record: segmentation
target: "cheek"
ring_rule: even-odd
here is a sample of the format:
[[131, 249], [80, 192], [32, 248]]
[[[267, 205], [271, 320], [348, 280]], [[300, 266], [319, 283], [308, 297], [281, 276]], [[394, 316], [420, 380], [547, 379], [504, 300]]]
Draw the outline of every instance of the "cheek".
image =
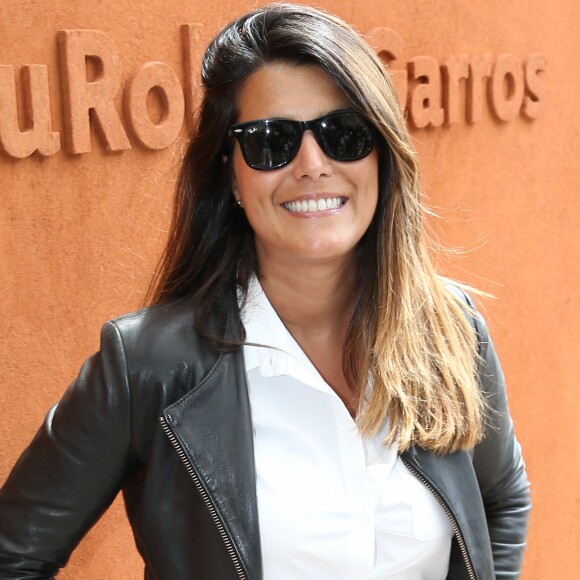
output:
[[257, 171], [249, 167], [244, 161], [239, 150], [234, 154], [233, 163], [233, 167], [232, 186], [234, 190], [244, 202], [249, 196], [250, 192], [252, 192], [252, 198], [255, 198], [255, 192], [261, 188], [260, 172]]
[[359, 187], [364, 194], [363, 196], [365, 204], [373, 215], [378, 204], [379, 188], [378, 163], [375, 158], [372, 157], [366, 160], [369, 162], [364, 165], [358, 175], [358, 181]]
[[370, 178], [370, 184], [369, 184], [375, 200], [375, 206], [378, 202], [379, 190], [379, 169], [378, 156], [375, 148], [375, 150], [369, 160], [370, 164], [369, 174]]
[[245, 208], [247, 214], [268, 210], [270, 210], [274, 201], [275, 193], [279, 185], [281, 177], [277, 171], [257, 171], [247, 166], [240, 154], [238, 158], [234, 157], [233, 164], [232, 189], [236, 195], [242, 202]]

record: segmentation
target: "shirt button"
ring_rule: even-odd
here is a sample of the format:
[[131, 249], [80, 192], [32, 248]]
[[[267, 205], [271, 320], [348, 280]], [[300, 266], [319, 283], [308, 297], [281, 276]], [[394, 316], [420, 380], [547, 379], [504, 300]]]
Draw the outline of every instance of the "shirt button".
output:
[[360, 517], [359, 515], [358, 521], [359, 525], [363, 527], [368, 527], [369, 523], [369, 519], [367, 515], [361, 515]]

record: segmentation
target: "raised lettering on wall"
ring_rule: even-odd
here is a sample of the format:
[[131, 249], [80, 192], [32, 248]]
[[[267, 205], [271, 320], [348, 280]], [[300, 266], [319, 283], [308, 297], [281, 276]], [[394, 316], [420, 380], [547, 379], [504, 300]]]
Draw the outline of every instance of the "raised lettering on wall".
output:
[[[0, 150], [12, 158], [23, 159], [32, 155], [51, 156], [63, 149], [70, 154], [90, 153], [94, 142], [113, 152], [143, 148], [153, 150], [164, 149], [176, 141], [184, 127], [190, 127], [200, 98], [199, 67], [203, 48], [201, 24], [184, 24], [180, 29], [182, 71], [175, 71], [167, 62], [145, 62], [125, 75], [119, 50], [107, 33], [95, 30], [64, 30], [57, 34], [59, 71], [52, 71], [44, 64], [24, 65], [17, 71], [13, 65], [0, 65]], [[365, 36], [389, 72], [398, 99], [413, 129], [434, 128], [462, 123], [473, 124], [486, 119], [502, 124], [522, 118], [528, 121], [538, 119], [544, 112], [548, 98], [548, 88], [546, 83], [547, 59], [536, 51], [522, 60], [509, 52], [495, 56], [489, 53], [449, 55], [440, 62], [429, 55], [408, 56], [404, 40], [397, 32], [387, 27], [375, 27]], [[50, 82], [61, 86], [62, 103], [50, 102]], [[63, 111], [61, 127], [53, 127], [53, 113]]]
[[60, 134], [52, 131], [51, 111], [49, 89], [48, 67], [44, 65], [24, 65], [20, 71], [21, 79], [24, 118], [19, 121], [14, 67], [9, 65], [0, 65], [0, 143], [3, 149], [9, 156], [22, 159], [32, 155], [35, 151], [44, 156], [49, 156], [59, 151], [61, 147]]
[[[112, 151], [119, 151], [131, 149], [131, 145], [113, 101], [121, 89], [123, 76], [121, 60], [115, 45], [107, 34], [94, 30], [68, 30], [58, 33], [59, 52], [62, 74], [61, 81], [64, 110], [65, 139], [68, 152], [77, 154], [91, 152], [91, 135], [90, 120], [93, 120], [98, 128], [107, 148]], [[92, 60], [94, 64], [94, 79], [87, 80], [87, 60]]]

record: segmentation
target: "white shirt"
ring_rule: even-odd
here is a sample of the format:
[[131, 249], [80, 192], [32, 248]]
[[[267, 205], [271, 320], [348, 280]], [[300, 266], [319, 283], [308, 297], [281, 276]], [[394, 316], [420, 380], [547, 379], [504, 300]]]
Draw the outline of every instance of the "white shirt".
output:
[[254, 435], [258, 512], [265, 580], [443, 580], [448, 572], [452, 528], [444, 512], [432, 495], [406, 468], [398, 456], [396, 448], [382, 445], [387, 425], [372, 439], [361, 437], [351, 416], [341, 400], [321, 376], [285, 327], [255, 277], [251, 282], [247, 301], [242, 313], [247, 342], [268, 345], [268, 348], [244, 345], [244, 355], [249, 387]]

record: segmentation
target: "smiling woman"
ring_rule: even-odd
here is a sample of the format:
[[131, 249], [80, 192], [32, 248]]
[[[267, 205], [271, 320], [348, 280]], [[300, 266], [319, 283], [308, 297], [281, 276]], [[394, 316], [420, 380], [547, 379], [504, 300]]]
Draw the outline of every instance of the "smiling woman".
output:
[[[378, 196], [378, 159], [371, 143], [351, 159], [338, 160], [336, 153], [333, 158], [324, 150], [329, 148], [321, 138], [333, 117], [322, 117], [328, 120], [313, 131], [307, 129], [292, 149], [280, 147], [289, 160], [287, 164], [272, 171], [257, 171], [247, 163], [247, 154], [242, 156], [243, 147], [235, 146], [233, 152], [233, 192], [242, 205], [255, 237], [256, 250], [264, 283], [270, 278], [268, 271], [272, 262], [279, 268], [296, 271], [304, 261], [333, 260], [335, 269], [343, 261], [351, 262], [348, 267], [354, 271], [356, 246], [368, 228], [375, 212]], [[307, 121], [348, 108], [352, 105], [324, 70], [313, 66], [296, 66], [280, 63], [270, 63], [260, 68], [245, 81], [238, 98], [238, 119], [242, 124], [255, 119], [282, 119], [289, 116], [295, 121]], [[334, 136], [337, 148], [350, 130], [350, 125], [341, 126], [334, 120], [334, 131], [340, 131], [340, 137]], [[269, 153], [277, 146], [268, 134]]]
[[502, 373], [484, 322], [463, 290], [436, 275], [425, 244], [417, 162], [392, 85], [375, 53], [348, 24], [320, 10], [291, 4], [274, 4], [248, 13], [223, 29], [207, 48], [202, 66], [203, 100], [177, 186], [170, 236], [149, 293], [150, 306], [105, 324], [100, 351], [91, 357], [17, 464], [0, 493], [0, 575], [12, 578], [50, 578], [63, 566], [80, 539], [121, 489], [148, 578], [369, 579], [427, 580], [517, 577], [521, 568], [529, 508], [528, 486], [523, 462], [508, 411]]

